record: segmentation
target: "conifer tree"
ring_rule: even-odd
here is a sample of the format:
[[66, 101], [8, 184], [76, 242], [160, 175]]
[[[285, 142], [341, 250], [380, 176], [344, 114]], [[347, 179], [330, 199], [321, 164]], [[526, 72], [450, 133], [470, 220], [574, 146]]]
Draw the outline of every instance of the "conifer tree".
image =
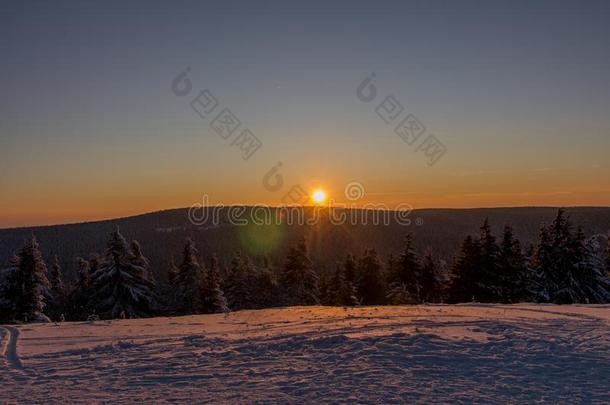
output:
[[610, 234], [608, 237], [606, 250], [605, 251], [605, 273], [606, 277], [610, 278]]
[[169, 285], [173, 285], [176, 278], [179, 272], [178, 266], [175, 263], [174, 257], [172, 256], [170, 260], [169, 268], [167, 274], [167, 278]]
[[469, 234], [462, 244], [459, 255], [454, 263], [451, 274], [451, 278], [449, 290], [449, 302], [455, 303], [462, 302], [469, 302], [477, 299], [476, 295], [478, 292], [478, 275], [480, 251], [480, 247], [478, 241], [474, 240]]
[[507, 225], [504, 229], [502, 241], [500, 247], [500, 255], [498, 265], [501, 295], [502, 297], [501, 302], [508, 303], [514, 303], [528, 298], [528, 294], [527, 290], [529, 281], [529, 270], [526, 263], [526, 259], [522, 252], [519, 240], [515, 238], [511, 227]]
[[16, 289], [9, 294], [11, 300], [14, 302], [16, 319], [28, 322], [38, 320], [49, 320], [43, 313], [45, 306], [45, 295], [47, 297], [50, 285], [47, 276], [47, 269], [41, 254], [36, 238], [33, 236], [20, 251], [16, 263], [18, 266], [14, 275], [14, 281], [12, 285]]
[[365, 251], [363, 255], [358, 262], [358, 282], [357, 289], [363, 305], [383, 305], [386, 300], [386, 293], [385, 278], [383, 273], [383, 269], [381, 265], [376, 252], [373, 248]]
[[99, 268], [102, 261], [102, 258], [96, 253], [91, 255], [88, 262], [89, 264], [89, 282], [91, 282], [91, 276], [96, 273]]
[[386, 294], [386, 298], [387, 302], [391, 305], [399, 305], [412, 304], [413, 302], [412, 297], [404, 283], [394, 282], [396, 283], [391, 284]]
[[[422, 284], [422, 270], [420, 261], [418, 256], [415, 252], [413, 246], [413, 239], [411, 235], [405, 236], [405, 242], [402, 254], [389, 270], [393, 272], [389, 274], [390, 290], [397, 288], [399, 290], [406, 288], [408, 298], [406, 303], [416, 303], [421, 302]], [[393, 296], [401, 296], [400, 290], [396, 292]]]
[[330, 306], [334, 306], [333, 302], [334, 300], [334, 291], [332, 291], [332, 280], [335, 273], [334, 272], [330, 273], [325, 271], [319, 274], [318, 288], [319, 292], [319, 301], [321, 305]]
[[476, 240], [468, 236], [462, 246], [460, 255], [454, 264], [449, 295], [449, 302], [467, 302], [473, 300], [479, 302], [500, 302], [502, 298], [501, 280], [499, 268], [500, 254], [500, 248], [491, 232], [488, 220], [486, 218], [480, 229], [480, 237]]
[[59, 320], [61, 315], [65, 313], [65, 308], [67, 295], [63, 280], [62, 271], [59, 262], [59, 258], [55, 254], [49, 275], [50, 288], [50, 292], [48, 304], [48, 312], [52, 319]]
[[69, 320], [85, 320], [91, 313], [93, 309], [90, 305], [90, 296], [93, 294], [90, 283], [91, 271], [90, 262], [80, 257], [76, 259], [77, 266], [76, 279], [68, 294], [67, 303], [67, 315]]
[[148, 281], [154, 286], [155, 280], [153, 275], [150, 269], [150, 263], [148, 259], [143, 255], [140, 243], [136, 240], [133, 240], [131, 244], [131, 249], [133, 256], [133, 264], [143, 269], [143, 277]]
[[270, 266], [269, 262], [265, 258], [262, 267], [256, 267], [254, 273], [254, 279], [252, 282], [253, 290], [253, 294], [255, 298], [255, 308], [264, 308], [276, 306], [279, 304], [278, 299], [279, 291], [279, 287], [276, 275], [274, 271]]
[[230, 310], [238, 310], [252, 308], [254, 299], [252, 287], [251, 283], [252, 279], [251, 274], [253, 270], [248, 260], [242, 257], [240, 252], [236, 252], [231, 261], [227, 272], [227, 276], [225, 282], [225, 292]]
[[476, 293], [477, 299], [481, 302], [500, 302], [502, 297], [500, 274], [498, 266], [500, 255], [500, 249], [496, 242], [495, 236], [492, 235], [488, 219], [486, 218], [480, 230], [479, 244], [480, 248], [478, 276]]
[[95, 292], [92, 301], [92, 306], [96, 309], [99, 316], [106, 318], [116, 318], [124, 316], [130, 318], [146, 316], [152, 313], [157, 306], [152, 284], [145, 277], [145, 270], [129, 248], [125, 239], [117, 229], [111, 235], [105, 255], [98, 268], [92, 275], [91, 282]]
[[423, 302], [433, 303], [437, 303], [441, 301], [442, 284], [441, 279], [434, 261], [431, 250], [428, 251], [424, 257], [423, 264], [421, 268], [421, 290], [420, 297]]
[[594, 303], [607, 302], [610, 298], [607, 278], [603, 274], [603, 264], [597, 255], [593, 241], [586, 241], [585, 235], [580, 229], [574, 234], [571, 230], [571, 225], [563, 209], [560, 209], [554, 221], [548, 229], [544, 228], [541, 232], [535, 256], [533, 261], [536, 277], [536, 295], [540, 301], [560, 304], [583, 303]]
[[348, 254], [345, 260], [343, 266], [343, 270], [344, 268], [343, 274], [345, 281], [355, 287], [357, 282], [357, 262], [355, 258], [352, 254]]
[[290, 248], [283, 270], [280, 277], [280, 285], [283, 290], [285, 303], [290, 306], [301, 305], [314, 305], [319, 303], [319, 291], [318, 289], [319, 277], [313, 269], [313, 261], [309, 258], [305, 240], [301, 239], [296, 246]]
[[346, 280], [345, 273], [345, 267], [337, 265], [335, 270], [330, 280], [328, 292], [328, 304], [335, 306], [354, 306], [358, 304], [358, 301], [356, 295], [356, 289], [352, 282]]
[[538, 242], [531, 260], [530, 265], [534, 272], [533, 284], [530, 288], [530, 292], [537, 302], [551, 302], [552, 298], [551, 296], [552, 292], [557, 290], [558, 286], [558, 282], [554, 276], [554, 255], [551, 236], [547, 227], [543, 224], [539, 232]]
[[19, 259], [17, 256], [13, 256], [9, 262], [7, 267], [0, 270], [0, 323], [7, 323], [16, 319], [17, 310], [16, 305], [16, 300], [18, 295], [17, 276], [19, 268]]
[[204, 298], [204, 279], [205, 275], [204, 270], [198, 261], [197, 256], [198, 252], [192, 240], [187, 238], [183, 251], [182, 261], [173, 277], [173, 302], [177, 311], [184, 314], [199, 313], [203, 312]]
[[219, 313], [228, 312], [228, 306], [227, 301], [221, 288], [221, 281], [218, 266], [218, 261], [216, 257], [213, 257], [210, 263], [210, 266], [207, 270], [205, 277], [203, 291], [203, 313]]

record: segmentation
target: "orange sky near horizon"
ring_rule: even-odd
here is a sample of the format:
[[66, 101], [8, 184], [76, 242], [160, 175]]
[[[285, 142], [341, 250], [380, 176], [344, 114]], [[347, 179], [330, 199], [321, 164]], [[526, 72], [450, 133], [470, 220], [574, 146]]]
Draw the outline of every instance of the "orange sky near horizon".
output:
[[[201, 203], [204, 193], [212, 204], [281, 204], [283, 195], [295, 184], [310, 192], [321, 187], [335, 203], [384, 204], [390, 209], [404, 203], [417, 208], [465, 208], [525, 206], [610, 206], [610, 2], [509, 2], [348, 2], [278, 2], [241, 4], [188, 2], [181, 6], [155, 1], [145, 4], [117, 2], [8, 2], [0, 14], [0, 209], [0, 228], [68, 223], [122, 217]], [[430, 167], [420, 145], [434, 135], [446, 148], [446, 154]], [[261, 141], [261, 148], [245, 161], [237, 140], [246, 128]], [[230, 111], [241, 125], [222, 135], [212, 124], [221, 111]], [[425, 130], [410, 141], [395, 131], [412, 115]], [[218, 103], [207, 115], [194, 110], [193, 102], [206, 89]], [[263, 185], [263, 179], [281, 161], [282, 188], [274, 191]], [[353, 181], [364, 185], [363, 199], [346, 201], [344, 187]], [[375, 88], [372, 100], [362, 90]], [[393, 97], [395, 110], [385, 109]], [[406, 24], [404, 15], [417, 16]]]

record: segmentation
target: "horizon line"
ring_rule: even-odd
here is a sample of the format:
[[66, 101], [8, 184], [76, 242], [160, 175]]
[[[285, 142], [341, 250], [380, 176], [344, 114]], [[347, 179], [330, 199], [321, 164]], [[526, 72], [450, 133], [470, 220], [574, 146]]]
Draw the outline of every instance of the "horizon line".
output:
[[[149, 211], [121, 216], [78, 221], [72, 222], [45, 224], [33, 224], [4, 227], [0, 227], [0, 231], [42, 228], [91, 224], [129, 219], [149, 215], [170, 211], [187, 210], [193, 207], [174, 207], [172, 208], [167, 208], [154, 211]], [[525, 205], [523, 206], [500, 206], [486, 207], [482, 206], [476, 207], [436, 207], [414, 208], [411, 211], [438, 210], [467, 211], [474, 210], [489, 210], [512, 209], [561, 209], [588, 208], [593, 209], [598, 208], [605, 208], [610, 209], [610, 205], [569, 205], [571, 206], [553, 205]], [[310, 205], [298, 205], [294, 206], [288, 205], [264, 205], [266, 207], [275, 209], [285, 207], [300, 208], [313, 208], [317, 207], [324, 208], [334, 208], [329, 207]], [[256, 207], [256, 204], [229, 204], [225, 205], [219, 204], [205, 206], [208, 208], [218, 207], [225, 208], [236, 207], [236, 206], [249, 208]], [[365, 207], [333, 207], [337, 209], [368, 209]], [[387, 211], [396, 211], [390, 209]]]

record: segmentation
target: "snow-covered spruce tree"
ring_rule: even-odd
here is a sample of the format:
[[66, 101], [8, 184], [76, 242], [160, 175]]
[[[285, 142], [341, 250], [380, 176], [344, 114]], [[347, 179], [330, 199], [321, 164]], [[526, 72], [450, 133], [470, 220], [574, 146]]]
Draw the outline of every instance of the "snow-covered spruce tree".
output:
[[203, 313], [204, 290], [203, 292], [205, 273], [197, 258], [198, 252], [192, 240], [187, 238], [183, 251], [183, 256], [182, 261], [178, 267], [172, 281], [173, 291], [173, 305], [177, 312], [184, 314]]
[[231, 310], [252, 309], [254, 305], [255, 298], [251, 282], [253, 281], [252, 272], [254, 271], [247, 258], [243, 258], [240, 252], [236, 252], [231, 260], [224, 284], [224, 292], [228, 301], [228, 305]]
[[357, 290], [360, 298], [363, 305], [383, 305], [386, 301], [386, 288], [385, 277], [382, 266], [374, 249], [366, 250], [358, 262], [358, 273]]
[[261, 267], [255, 267], [254, 278], [252, 282], [253, 290], [253, 294], [255, 298], [255, 304], [254, 308], [265, 308], [277, 306], [281, 304], [278, 299], [279, 293], [279, 287], [276, 274], [274, 270], [270, 265], [267, 259], [265, 259]]
[[587, 242], [583, 233], [580, 229], [574, 235], [571, 230], [571, 225], [565, 214], [564, 210], [560, 209], [554, 221], [548, 229], [542, 228], [533, 262], [536, 278], [535, 291], [539, 301], [560, 304], [583, 303], [596, 303], [608, 301], [608, 286], [607, 279], [603, 274], [603, 264], [597, 255], [591, 241]]
[[607, 245], [605, 253], [605, 271], [606, 277], [609, 277], [610, 279], [610, 235], [608, 235]]
[[388, 304], [393, 305], [402, 305], [414, 303], [412, 297], [404, 283], [394, 283], [390, 285], [386, 294], [386, 300]]
[[402, 296], [401, 289], [406, 288], [408, 294], [407, 303], [417, 303], [421, 302], [422, 284], [422, 267], [418, 256], [414, 250], [413, 245], [413, 239], [410, 234], [405, 237], [403, 252], [398, 259], [390, 268], [391, 273], [388, 276], [389, 290], [398, 289], [395, 294], [390, 295], [397, 296]]
[[289, 306], [304, 305], [314, 305], [319, 303], [319, 294], [318, 287], [319, 277], [313, 269], [313, 261], [309, 258], [305, 240], [301, 239], [295, 247], [291, 247], [287, 256], [283, 270], [280, 277], [280, 285], [283, 291], [284, 299], [285, 304]]
[[464, 242], [461, 249], [460, 255], [454, 264], [451, 277], [451, 284], [449, 290], [449, 302], [466, 302], [470, 301], [485, 302], [498, 302], [502, 301], [501, 283], [499, 273], [499, 263], [500, 249], [496, 242], [495, 238], [491, 233], [490, 227], [487, 218], [480, 229], [480, 237], [476, 240], [469, 235]]
[[597, 254], [599, 246], [595, 238], [586, 239], [580, 228], [575, 238], [574, 243], [578, 245], [574, 249], [582, 254], [576, 264], [576, 269], [574, 273], [574, 280], [571, 280], [574, 286], [571, 290], [571, 295], [570, 299], [574, 302], [593, 304], [597, 304], [610, 303], [610, 280], [605, 274], [605, 264], [603, 259]]
[[501, 302], [508, 303], [515, 303], [530, 298], [527, 291], [530, 279], [530, 271], [527, 266], [527, 261], [523, 254], [519, 240], [515, 238], [511, 227], [507, 225], [504, 229], [502, 241], [500, 247], [500, 254], [498, 264], [500, 287], [502, 298]]
[[497, 243], [494, 235], [492, 235], [488, 219], [486, 218], [480, 229], [480, 236], [479, 240], [480, 252], [479, 260], [478, 291], [475, 295], [480, 302], [502, 302], [502, 294], [499, 267], [500, 249]]
[[346, 280], [345, 273], [345, 268], [337, 264], [336, 268], [329, 281], [328, 290], [328, 304], [334, 306], [353, 306], [358, 305], [358, 300], [356, 296], [356, 289], [352, 282]]
[[357, 263], [356, 259], [353, 254], [348, 254], [343, 264], [343, 274], [346, 282], [351, 284], [356, 289], [357, 277]]
[[90, 283], [91, 271], [90, 262], [80, 257], [76, 259], [77, 271], [75, 283], [71, 287], [68, 293], [66, 315], [68, 320], [86, 320], [88, 315], [92, 314], [92, 309], [89, 302], [90, 298], [93, 294]]
[[172, 256], [170, 260], [169, 269], [168, 267], [167, 278], [169, 286], [173, 285], [174, 281], [176, 278], [179, 272], [178, 266], [175, 263], [174, 257]]
[[14, 284], [15, 290], [9, 294], [14, 302], [16, 320], [28, 322], [39, 320], [48, 321], [48, 319], [43, 313], [45, 306], [45, 295], [47, 297], [50, 285], [47, 276], [47, 269], [41, 254], [36, 238], [33, 236], [21, 250], [18, 254], [18, 266], [14, 276]]
[[429, 249], [424, 258], [421, 270], [421, 288], [420, 297], [424, 302], [433, 303], [441, 302], [442, 298], [442, 283], [441, 276], [438, 270], [430, 250]]
[[151, 271], [150, 267], [150, 263], [148, 259], [143, 255], [140, 243], [136, 240], [133, 240], [131, 244], [131, 249], [133, 256], [133, 263], [137, 266], [141, 267], [143, 269], [144, 277], [147, 280], [154, 286], [155, 282], [155, 278]]
[[221, 288], [221, 279], [220, 277], [217, 258], [213, 257], [210, 262], [210, 266], [207, 270], [205, 276], [203, 290], [203, 313], [219, 313], [228, 312], [229, 309], [227, 301]]
[[17, 274], [19, 267], [19, 258], [15, 255], [9, 262], [7, 267], [0, 269], [0, 324], [4, 323], [8, 323], [16, 319], [17, 310], [16, 303], [18, 291], [17, 282]]
[[65, 317], [66, 308], [67, 294], [63, 279], [62, 270], [59, 262], [59, 258], [55, 254], [48, 277], [50, 284], [50, 295], [47, 303], [48, 309], [47, 313], [53, 320], [57, 320], [61, 319], [62, 313]]
[[448, 294], [448, 302], [452, 303], [467, 302], [474, 301], [478, 292], [478, 281], [480, 249], [478, 241], [474, 239], [469, 234], [462, 244], [458, 258], [455, 261], [451, 272], [449, 289]]
[[129, 248], [125, 239], [117, 229], [111, 235], [105, 255], [98, 268], [92, 275], [91, 282], [95, 292], [92, 298], [91, 303], [100, 317], [105, 318], [117, 318], [121, 317], [132, 318], [148, 316], [156, 309], [157, 305], [152, 284], [145, 277], [145, 270]]
[[551, 237], [547, 226], [543, 224], [540, 229], [538, 237], [538, 242], [530, 261], [530, 266], [533, 272], [533, 279], [528, 291], [535, 301], [542, 302], [552, 302], [551, 294], [558, 289], [558, 281], [555, 276], [556, 272], [554, 269], [554, 250], [552, 244]]

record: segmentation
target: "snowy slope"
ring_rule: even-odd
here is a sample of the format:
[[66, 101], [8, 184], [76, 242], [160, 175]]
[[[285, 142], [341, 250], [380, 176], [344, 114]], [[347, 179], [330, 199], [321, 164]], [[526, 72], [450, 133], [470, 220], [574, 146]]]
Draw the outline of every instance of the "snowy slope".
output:
[[133, 403], [197, 402], [248, 403], [398, 403], [418, 401], [428, 403], [507, 403], [608, 403], [610, 396], [610, 306], [474, 305], [454, 306], [367, 307], [352, 309], [317, 307], [303, 307], [184, 317], [0, 327], [0, 385], [3, 393], [0, 403], [94, 402]]

